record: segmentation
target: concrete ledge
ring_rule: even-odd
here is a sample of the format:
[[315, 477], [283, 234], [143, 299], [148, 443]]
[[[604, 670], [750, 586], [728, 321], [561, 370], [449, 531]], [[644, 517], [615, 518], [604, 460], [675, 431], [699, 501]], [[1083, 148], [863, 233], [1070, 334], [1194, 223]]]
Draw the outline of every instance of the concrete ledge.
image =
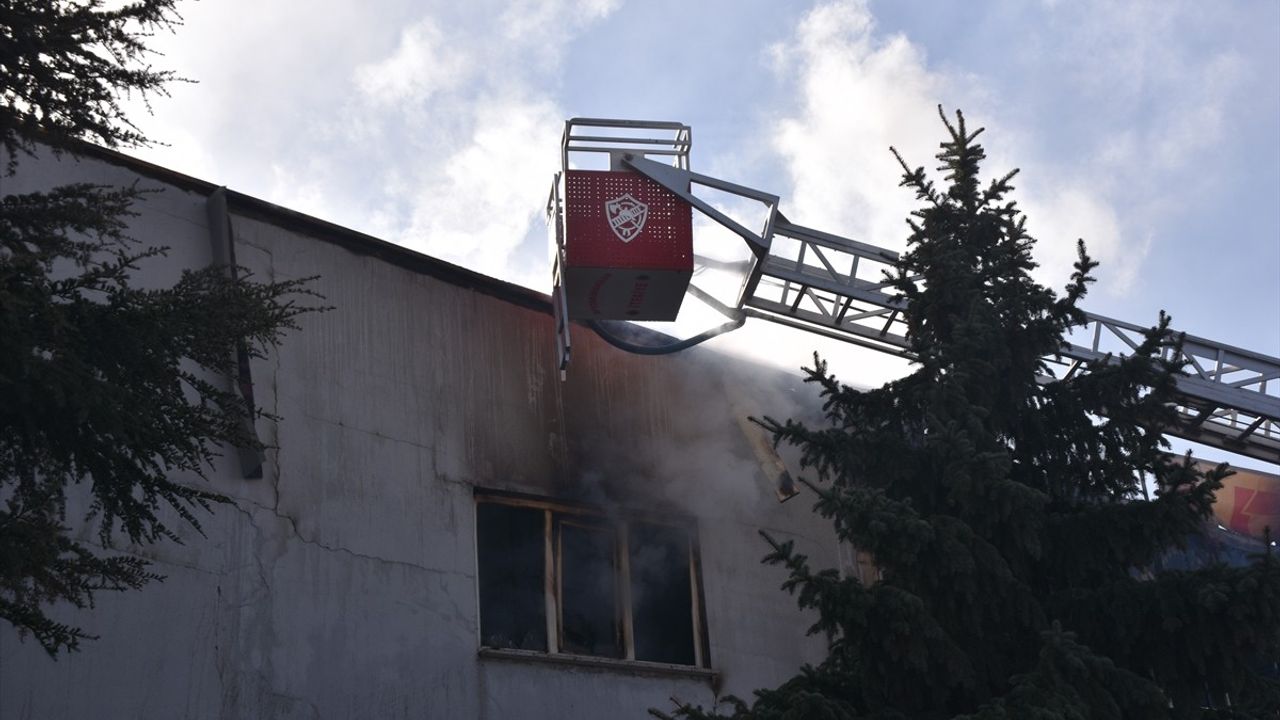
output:
[[664, 663], [558, 653], [554, 654], [544, 652], [516, 649], [481, 648], [478, 653], [480, 659], [519, 662], [529, 662], [580, 667], [643, 675], [672, 676], [704, 680], [714, 684], [718, 683], [719, 673], [712, 669]]

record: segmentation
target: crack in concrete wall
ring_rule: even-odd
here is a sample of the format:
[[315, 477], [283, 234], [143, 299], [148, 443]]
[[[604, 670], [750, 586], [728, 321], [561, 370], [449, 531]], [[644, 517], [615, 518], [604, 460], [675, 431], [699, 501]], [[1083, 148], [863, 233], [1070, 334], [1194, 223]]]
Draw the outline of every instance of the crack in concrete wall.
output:
[[[473, 487], [590, 500], [592, 476], [611, 490], [594, 498], [697, 516], [712, 659], [730, 691], [744, 693], [778, 679], [786, 667], [814, 657], [802, 643], [808, 619], [777, 588], [783, 574], [758, 565], [757, 526], [799, 539], [805, 552], [817, 559], [828, 546], [801, 502], [780, 507], [756, 477], [723, 478], [756, 462], [725, 463], [737, 426], [720, 416], [723, 364], [668, 357], [660, 362], [616, 353], [586, 333], [576, 333], [574, 374], [562, 385], [552, 358], [551, 319], [545, 314], [427, 273], [417, 273], [262, 220], [236, 216], [233, 220], [242, 263], [270, 279], [316, 274], [335, 311], [314, 317], [253, 369], [261, 401], [284, 420], [260, 428], [271, 441], [263, 480], [244, 481], [229, 467], [210, 474], [214, 488], [235, 498], [203, 537], [180, 552], [135, 553], [174, 571], [165, 586], [106, 603], [79, 617], [104, 636], [77, 657], [54, 666], [28, 648], [0, 647], [0, 682], [19, 691], [0, 697], [0, 716], [348, 717], [502, 717], [504, 712], [562, 717], [601, 717], [663, 705], [670, 695], [711, 700], [718, 690], [703, 681], [654, 679], [616, 670], [585, 673], [559, 667], [479, 660]], [[169, 274], [207, 262], [207, 226], [189, 222], [163, 270]], [[152, 200], [175, 218], [204, 217], [204, 198], [176, 190]], [[128, 173], [88, 162], [58, 166], [58, 181], [80, 174], [114, 184]], [[174, 229], [144, 213], [134, 230], [143, 241]], [[136, 670], [145, 661], [155, 670], [142, 679]]]

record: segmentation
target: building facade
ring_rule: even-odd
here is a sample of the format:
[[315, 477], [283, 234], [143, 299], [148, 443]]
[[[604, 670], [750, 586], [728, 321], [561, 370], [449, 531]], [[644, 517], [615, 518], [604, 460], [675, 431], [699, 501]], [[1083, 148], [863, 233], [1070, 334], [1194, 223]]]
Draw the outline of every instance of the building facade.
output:
[[776, 684], [823, 656], [823, 640], [805, 635], [812, 620], [779, 588], [786, 571], [759, 562], [767, 549], [759, 531], [794, 543], [822, 567], [841, 562], [832, 529], [812, 515], [808, 499], [779, 502], [779, 464], [744, 417], [755, 412], [787, 417], [806, 404], [787, 377], [700, 349], [659, 358], [628, 355], [578, 329], [568, 379], [559, 378], [547, 297], [197, 180], [100, 150], [90, 157], [23, 160], [17, 177], [0, 179], [2, 195], [82, 181], [158, 188], [140, 205], [131, 232], [142, 244], [170, 246], [170, 254], [141, 268], [139, 284], [165, 285], [228, 254], [261, 279], [317, 278], [312, 285], [334, 309], [306, 315], [277, 351], [249, 368], [257, 402], [281, 420], [259, 422], [256, 431], [271, 448], [256, 462], [229, 448], [208, 475], [212, 488], [232, 498], [180, 544], [117, 548], [149, 559], [166, 579], [136, 592], [101, 594], [94, 609], [58, 614], [101, 637], [56, 660], [0, 625], [0, 717], [13, 720], [71, 718], [640, 718], [676, 699], [708, 705], [720, 697]]

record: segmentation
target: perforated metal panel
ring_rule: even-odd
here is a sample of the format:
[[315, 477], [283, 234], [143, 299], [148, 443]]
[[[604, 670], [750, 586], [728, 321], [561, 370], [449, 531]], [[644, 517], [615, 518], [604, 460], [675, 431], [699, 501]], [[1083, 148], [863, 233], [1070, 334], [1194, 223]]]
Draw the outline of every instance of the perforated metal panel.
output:
[[565, 200], [566, 237], [566, 265], [570, 268], [606, 268], [692, 271], [693, 262], [691, 222], [691, 206], [655, 182], [636, 173], [571, 170], [566, 173]]

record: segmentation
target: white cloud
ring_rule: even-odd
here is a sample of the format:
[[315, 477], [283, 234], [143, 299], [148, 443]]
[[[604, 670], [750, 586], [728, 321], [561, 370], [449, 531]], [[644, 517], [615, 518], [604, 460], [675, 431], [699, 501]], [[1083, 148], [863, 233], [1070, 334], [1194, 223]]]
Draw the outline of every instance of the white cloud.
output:
[[[1014, 197], [1028, 214], [1029, 228], [1037, 238], [1038, 280], [1055, 287], [1063, 286], [1075, 257], [1075, 239], [1084, 237], [1093, 257], [1102, 261], [1099, 287], [1110, 295], [1128, 294], [1140, 281], [1143, 261], [1158, 241], [1153, 227], [1170, 201], [1155, 178], [1161, 173], [1185, 168], [1220, 139], [1223, 118], [1243, 65], [1228, 52], [1196, 66], [1185, 51], [1160, 34], [1169, 23], [1154, 5], [1047, 9], [1071, 14], [1028, 43], [1035, 49], [1025, 70], [978, 76], [930, 63], [925, 51], [906, 35], [882, 33], [864, 0], [836, 0], [818, 5], [805, 16], [792, 37], [767, 51], [781, 78], [797, 87], [796, 110], [773, 124], [774, 145], [790, 173], [791, 191], [783, 196], [784, 209], [794, 221], [900, 250], [907, 234], [903, 221], [916, 202], [897, 182], [901, 173], [887, 147], [897, 146], [909, 164], [933, 170], [937, 144], [944, 134], [935, 107], [970, 109], [970, 126], [987, 125], [983, 141], [990, 157], [984, 168], [991, 175], [1022, 167]], [[1036, 112], [1078, 96], [1099, 104], [1098, 109], [1071, 107], [1065, 120], [1097, 124], [1090, 138], [1106, 138], [1083, 150], [1062, 145], [1056, 127], [1034, 123]], [[1029, 79], [1014, 98], [1009, 77]]]
[[545, 267], [530, 268], [512, 264], [513, 256], [532, 226], [542, 222], [540, 201], [548, 190], [558, 157], [556, 152], [563, 119], [560, 109], [549, 100], [512, 97], [482, 99], [476, 106], [470, 137], [432, 172], [421, 173], [410, 186], [414, 198], [407, 227], [400, 231], [398, 240], [411, 248], [537, 288], [548, 285], [549, 269]]
[[474, 58], [461, 48], [447, 46], [444, 35], [434, 20], [428, 17], [405, 29], [402, 33], [397, 50], [384, 60], [360, 66], [355, 72], [355, 83], [363, 95], [379, 105], [409, 102], [422, 102], [438, 91], [453, 89], [465, 83], [474, 65]]
[[1165, 169], [1178, 169], [1191, 164], [1198, 153], [1209, 150], [1223, 139], [1224, 117], [1231, 109], [1232, 96], [1240, 88], [1246, 65], [1233, 53], [1219, 55], [1182, 77], [1186, 87], [1172, 95], [1177, 100], [1167, 113], [1154, 137], [1155, 154]]
[[[935, 170], [938, 145], [945, 133], [936, 111], [940, 103], [949, 111], [965, 108], [970, 128], [987, 125], [983, 139], [990, 157], [984, 168], [990, 177], [1013, 169], [1015, 157], [1035, 180], [1021, 179], [1015, 197], [1029, 214], [1032, 230], [1044, 239], [1037, 253], [1040, 281], [1061, 288], [1075, 259], [1075, 237], [1087, 237], [1092, 253], [1126, 270], [1111, 275], [1112, 286], [1124, 286], [1151, 243], [1148, 235], [1139, 242], [1127, 235], [1107, 186], [1088, 182], [1080, 175], [1037, 164], [1051, 138], [1036, 134], [1037, 128], [1017, 128], [1016, 118], [999, 115], [1001, 103], [988, 79], [931, 64], [925, 50], [906, 35], [883, 33], [863, 0], [836, 0], [818, 5], [805, 15], [790, 37], [766, 50], [779, 80], [796, 88], [795, 110], [775, 120], [769, 129], [773, 145], [788, 173], [791, 188], [773, 188], [782, 192], [782, 209], [792, 221], [896, 250], [903, 250], [908, 232], [904, 219], [918, 206], [912, 192], [898, 186], [902, 170], [888, 148], [896, 147], [911, 166]], [[768, 359], [794, 368], [819, 340], [774, 327], [753, 327], [718, 344], [759, 358], [762, 346], [770, 348]], [[837, 343], [823, 342], [820, 351], [854, 383], [876, 385], [904, 372], [903, 361]]]
[[1016, 151], [1029, 157], [1025, 203], [1035, 234], [1043, 240], [1038, 253], [1052, 271], [1073, 255], [1070, 240], [1082, 236], [1102, 265], [1097, 273], [1102, 291], [1116, 297], [1142, 290], [1144, 264], [1152, 250], [1168, 250], [1166, 234], [1176, 234], [1177, 218], [1214, 179], [1202, 171], [1209, 156], [1223, 145], [1229, 118], [1244, 86], [1249, 65], [1224, 41], [1201, 47], [1197, 39], [1222, 13], [1210, 6], [1193, 2], [1139, 2], [1119, 4], [1093, 1], [1056, 5], [1049, 9], [1052, 23], [1036, 30], [1027, 44], [1035, 49], [1022, 57], [1025, 75], [1055, 78], [1044, 91], [1018, 101], [1040, 105], [1057, 126], [1075, 124], [1085, 128], [1088, 141], [1077, 147], [1053, 147], [1055, 126], [1045, 126], [1036, 138], [1023, 130]]
[[1031, 197], [1019, 203], [1036, 226], [1030, 229], [1039, 242], [1036, 248], [1036, 258], [1044, 267], [1036, 273], [1040, 282], [1060, 290], [1068, 281], [1067, 271], [1078, 258], [1075, 240], [1085, 238], [1090, 255], [1107, 260], [1108, 286], [1119, 292], [1128, 292], [1134, 281], [1142, 259], [1150, 251], [1151, 235], [1138, 235], [1124, 232], [1116, 210], [1089, 188], [1057, 183], [1054, 194], [1049, 198]]
[[910, 193], [895, 187], [901, 172], [888, 147], [897, 146], [912, 163], [930, 159], [940, 130], [935, 108], [951, 79], [927, 69], [923, 51], [903, 36], [877, 37], [872, 16], [863, 2], [834, 2], [817, 7], [804, 18], [792, 39], [774, 51], [774, 58], [781, 57], [783, 72], [790, 74], [799, 90], [799, 114], [781, 119], [773, 129], [774, 146], [786, 163], [793, 188], [783, 199], [783, 207], [793, 221], [900, 250], [907, 232], [903, 220], [913, 206]]
[[586, 0], [579, 2], [519, 2], [506, 6], [493, 20], [481, 12], [469, 22], [445, 27], [428, 16], [404, 32], [397, 50], [384, 59], [357, 68], [354, 75], [362, 94], [346, 108], [344, 124], [360, 128], [371, 137], [393, 136], [400, 147], [382, 173], [383, 198], [377, 212], [378, 232], [393, 241], [475, 270], [540, 289], [548, 285], [548, 267], [529, 267], [517, 252], [528, 237], [541, 237], [541, 204], [557, 166], [559, 137], [565, 112], [550, 98], [559, 81], [564, 46], [579, 32], [608, 15], [618, 3]]
[[621, 6], [621, 0], [516, 0], [502, 13], [500, 21], [501, 33], [506, 41], [524, 45], [532, 45], [552, 55], [559, 55], [564, 44], [553, 41], [564, 38], [566, 32], [574, 33], [607, 17]]
[[167, 54], [160, 64], [200, 80], [200, 84], [175, 86], [173, 99], [157, 104], [159, 115], [143, 123], [157, 139], [173, 144], [140, 153], [151, 160], [321, 218], [376, 235], [487, 274], [545, 289], [550, 269], [530, 266], [517, 257], [525, 239], [542, 238], [540, 209], [558, 161], [558, 139], [565, 112], [557, 103], [566, 49], [581, 32], [608, 17], [621, 4], [616, 0], [479, 0], [465, 5], [399, 0], [382, 5], [377, 13], [331, 0], [304, 3], [284, 0], [251, 11], [246, 0], [185, 6], [187, 24], [173, 37], [157, 37], [156, 47]]
[[[431, 0], [387, 0], [376, 12], [336, 0], [280, 0], [258, 7], [245, 0], [184, 5], [188, 24], [175, 36], [155, 39], [167, 56], [156, 61], [202, 83], [174, 86], [174, 99], [159, 101], [148, 132], [173, 146], [144, 153], [148, 159], [543, 290], [547, 271], [530, 250], [542, 234], [540, 210], [555, 165], [559, 125], [569, 106], [604, 115], [647, 107], [695, 122], [696, 166], [782, 194], [784, 211], [795, 221], [888, 247], [901, 247], [912, 199], [887, 148], [895, 144], [912, 164], [930, 167], [942, 132], [935, 105], [968, 109], [974, 124], [986, 124], [990, 172], [1023, 167], [1016, 197], [1028, 211], [1046, 281], [1061, 286], [1079, 236], [1104, 263], [1099, 289], [1116, 293], [1145, 280], [1139, 271], [1148, 252], [1160, 252], [1170, 223], [1198, 185], [1226, 181], [1198, 171], [1229, 135], [1242, 97], [1260, 64], [1216, 34], [1212, 43], [1188, 30], [1226, 13], [1192, 2], [1048, 3], [1015, 14], [998, 5], [976, 10], [962, 38], [930, 34], [927, 21], [886, 32], [859, 0], [830, 0], [812, 7], [797, 24], [761, 30], [758, 16], [713, 19], [725, 33], [703, 33], [700, 54], [739, 57], [747, 64], [758, 43], [780, 38], [766, 52], [775, 76], [738, 75], [764, 107], [783, 108], [766, 117], [766, 143], [753, 142], [754, 109], [713, 92], [686, 97], [679, 90], [696, 85], [706, 68], [695, 64], [661, 84], [629, 83], [623, 101], [597, 84], [633, 77], [647, 57], [672, 56], [671, 38], [654, 36], [651, 54], [601, 52], [603, 38], [625, 40], [647, 32], [659, 13], [637, 3], [621, 14], [615, 0], [483, 0], [462, 4]], [[714, 157], [698, 156], [710, 145], [700, 128], [715, 128], [719, 145], [737, 148]], [[772, 163], [785, 169], [781, 177], [752, 178], [752, 169]], [[713, 10], [690, 10], [692, 27], [708, 27]]]

